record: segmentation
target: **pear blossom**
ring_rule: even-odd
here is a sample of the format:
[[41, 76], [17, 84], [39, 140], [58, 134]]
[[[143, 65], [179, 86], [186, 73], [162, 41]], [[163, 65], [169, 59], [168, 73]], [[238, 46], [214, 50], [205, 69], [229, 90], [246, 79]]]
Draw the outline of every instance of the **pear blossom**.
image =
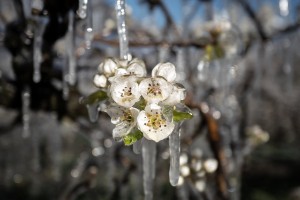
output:
[[172, 87], [165, 79], [161, 78], [155, 78], [147, 78], [141, 81], [139, 85], [139, 89], [141, 94], [146, 101], [150, 103], [157, 103], [164, 100], [168, 98], [172, 91]]
[[174, 129], [175, 125], [172, 121], [167, 120], [164, 116], [162, 111], [162, 107], [156, 104], [150, 104], [145, 107], [145, 110], [141, 111], [138, 116], [137, 119], [138, 128], [142, 131], [145, 138], [149, 140], [154, 140], [152, 141], [158, 142], [166, 138], [171, 134]]
[[169, 82], [171, 82], [175, 81], [176, 77], [176, 72], [175, 67], [172, 63], [166, 62], [168, 63], [160, 63], [155, 66], [152, 71], [152, 77], [156, 77], [160, 76], [164, 78]]
[[114, 124], [116, 124], [116, 126], [113, 130], [112, 134], [114, 139], [118, 140], [125, 136], [129, 134], [132, 129], [136, 126], [136, 120], [139, 113], [139, 110], [135, 108], [131, 107], [132, 108], [126, 108], [119, 106], [110, 106], [103, 110], [111, 117], [111, 122]]
[[118, 77], [112, 84], [110, 88], [111, 97], [118, 105], [129, 108], [133, 106], [135, 103], [139, 101], [141, 95], [139, 91], [138, 83], [136, 82], [134, 77], [130, 77], [124, 76], [122, 77]]
[[[93, 81], [96, 87], [102, 88], [108, 99], [107, 104], [102, 104], [101, 110], [107, 113], [111, 118], [111, 122], [116, 125], [112, 132], [114, 139], [119, 140], [123, 139], [125, 144], [129, 143], [124, 137], [131, 133], [130, 137], [137, 140], [140, 139], [141, 132], [146, 139], [158, 142], [168, 137], [173, 132], [175, 125], [173, 118], [175, 107], [179, 108], [186, 95], [184, 87], [175, 82], [176, 76], [175, 66], [170, 63], [160, 63], [156, 65], [152, 71], [151, 77], [147, 77], [147, 71], [144, 62], [138, 59], [126, 60], [122, 59], [108, 58], [98, 66], [98, 74], [95, 75]], [[134, 135], [138, 128], [139, 136]]]
[[165, 105], [170, 105], [172, 106], [178, 104], [183, 100], [184, 100], [186, 96], [186, 92], [184, 87], [178, 84], [174, 84], [173, 87], [172, 91], [168, 98], [163, 101], [162, 103]]
[[103, 75], [96, 74], [94, 77], [93, 82], [96, 87], [102, 88], [107, 86], [107, 78]]
[[116, 70], [118, 67], [118, 65], [116, 61], [111, 58], [108, 58], [103, 61], [105, 62], [100, 63], [98, 67], [98, 71], [100, 74], [104, 74], [107, 77], [113, 76], [114, 75]]

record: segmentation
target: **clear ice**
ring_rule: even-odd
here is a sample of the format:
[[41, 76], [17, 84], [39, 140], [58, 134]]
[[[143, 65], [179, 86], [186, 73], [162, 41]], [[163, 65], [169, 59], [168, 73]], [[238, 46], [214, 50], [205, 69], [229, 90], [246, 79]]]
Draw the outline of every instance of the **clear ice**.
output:
[[180, 167], [179, 163], [180, 151], [180, 126], [181, 125], [177, 124], [173, 132], [169, 137], [170, 158], [170, 162], [169, 177], [170, 182], [172, 186], [176, 186], [177, 185], [180, 174]]
[[145, 200], [152, 200], [153, 198], [153, 184], [155, 176], [156, 156], [156, 143], [153, 141], [145, 139], [143, 139], [142, 149], [143, 165], [143, 184], [144, 190]]

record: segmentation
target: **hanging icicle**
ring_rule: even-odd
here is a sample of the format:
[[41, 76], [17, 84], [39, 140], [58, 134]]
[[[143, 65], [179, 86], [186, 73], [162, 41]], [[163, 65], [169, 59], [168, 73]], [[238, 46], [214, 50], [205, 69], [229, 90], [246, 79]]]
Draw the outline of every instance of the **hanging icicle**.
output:
[[79, 4], [77, 12], [78, 16], [82, 19], [85, 19], [87, 16], [88, 0], [79, 0]]
[[90, 0], [86, 0], [87, 2], [86, 19], [85, 37], [85, 43], [86, 49], [90, 49], [91, 47], [91, 43], [93, 39], [93, 22], [92, 1]]
[[74, 13], [71, 9], [68, 14], [68, 29], [66, 41], [67, 57], [68, 67], [69, 71], [68, 76], [68, 81], [70, 85], [74, 85], [76, 81], [76, 65], [75, 50], [74, 52], [75, 47], [74, 28]]
[[167, 45], [163, 45], [159, 47], [159, 62], [164, 62], [168, 59], [169, 55], [169, 46]]
[[187, 67], [186, 66], [185, 60], [186, 62], [185, 55], [185, 49], [183, 48], [178, 48], [177, 50], [176, 65], [177, 63], [176, 67], [177, 75], [176, 79], [180, 82], [185, 82], [186, 78], [186, 73], [185, 71]]
[[99, 111], [98, 109], [99, 105], [98, 103], [94, 103], [94, 104], [87, 105], [88, 115], [89, 113], [89, 118], [91, 122], [96, 122], [98, 119], [98, 115]]
[[143, 162], [143, 183], [145, 198], [145, 200], [152, 200], [153, 198], [153, 183], [155, 176], [156, 156], [156, 143], [153, 141], [149, 141], [151, 140], [144, 139], [143, 142], [142, 152]]
[[34, 32], [33, 51], [33, 66], [34, 70], [33, 77], [33, 81], [36, 83], [40, 82], [41, 78], [41, 73], [40, 66], [42, 62], [42, 48], [43, 36], [45, 28], [48, 22], [48, 18], [46, 17], [37, 17], [36, 20], [36, 24], [37, 22]]
[[116, 4], [117, 22], [118, 32], [119, 36], [120, 50], [120, 58], [122, 59], [129, 60], [129, 55], [128, 42], [126, 26], [125, 21], [126, 16], [125, 7], [125, 0], [117, 0]]
[[31, 4], [32, 6], [31, 0], [22, 0], [22, 3], [24, 15], [27, 19], [31, 17]]
[[133, 149], [134, 153], [139, 154], [140, 154], [142, 147], [142, 140], [139, 140], [133, 144]]
[[180, 133], [181, 129], [180, 128], [180, 124], [177, 124], [173, 132], [169, 137], [170, 158], [170, 162], [169, 179], [172, 186], [176, 186], [178, 184], [178, 180], [180, 175], [179, 163], [180, 153]]
[[37, 15], [41, 13], [43, 9], [44, 5], [44, 1], [42, 0], [31, 0], [31, 13], [35, 15]]
[[30, 136], [30, 95], [30, 90], [27, 88], [23, 90], [22, 97], [22, 112], [23, 130], [22, 135], [25, 139], [26, 138]]

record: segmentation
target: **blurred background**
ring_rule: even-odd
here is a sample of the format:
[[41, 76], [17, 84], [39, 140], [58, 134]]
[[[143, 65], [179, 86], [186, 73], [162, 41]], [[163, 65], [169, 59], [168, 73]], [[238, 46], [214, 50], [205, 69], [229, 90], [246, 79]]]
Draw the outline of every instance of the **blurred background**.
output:
[[[169, 182], [169, 149], [167, 140], [157, 144], [156, 178], [154, 184], [154, 199], [253, 200], [300, 200], [300, 194], [300, 105], [300, 50], [300, 0], [126, 0], [126, 20], [130, 54], [145, 61], [148, 72], [159, 62], [169, 61], [177, 66], [177, 80], [187, 88], [186, 104], [193, 110], [194, 118], [183, 123], [181, 137], [181, 173], [179, 185], [173, 188]], [[88, 105], [81, 104], [79, 100], [97, 90], [93, 83], [93, 77], [97, 72], [98, 65], [107, 57], [119, 57], [118, 33], [115, 12], [115, 0], [0, 0], [0, 200], [88, 200], [143, 199], [141, 155], [133, 153], [132, 147], [113, 141], [111, 133], [113, 127], [107, 114], [100, 113], [96, 122], [92, 123], [89, 118], [96, 115]]]

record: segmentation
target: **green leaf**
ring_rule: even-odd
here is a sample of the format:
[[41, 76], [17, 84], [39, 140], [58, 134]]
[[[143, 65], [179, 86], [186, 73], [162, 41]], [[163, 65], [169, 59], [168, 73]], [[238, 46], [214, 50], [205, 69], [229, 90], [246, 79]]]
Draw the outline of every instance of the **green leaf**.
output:
[[90, 105], [104, 100], [108, 98], [108, 97], [105, 91], [100, 90], [98, 91], [97, 91], [93, 93], [86, 97], [83, 97], [80, 101], [81, 104]]
[[193, 116], [191, 112], [182, 112], [175, 110], [173, 110], [173, 121], [178, 122], [183, 121], [181, 120], [191, 119]]
[[142, 138], [143, 138], [143, 133], [139, 130], [136, 129], [135, 131], [130, 133], [127, 135], [123, 137], [123, 141], [126, 146], [129, 146], [133, 144]]
[[207, 45], [205, 49], [205, 58], [207, 61], [211, 61], [217, 59], [223, 58], [225, 55], [225, 54], [224, 50], [220, 44], [217, 44], [213, 45]]
[[141, 100], [135, 103], [134, 107], [140, 110], [144, 110], [146, 106], [146, 102], [147, 103], [142, 97]]

